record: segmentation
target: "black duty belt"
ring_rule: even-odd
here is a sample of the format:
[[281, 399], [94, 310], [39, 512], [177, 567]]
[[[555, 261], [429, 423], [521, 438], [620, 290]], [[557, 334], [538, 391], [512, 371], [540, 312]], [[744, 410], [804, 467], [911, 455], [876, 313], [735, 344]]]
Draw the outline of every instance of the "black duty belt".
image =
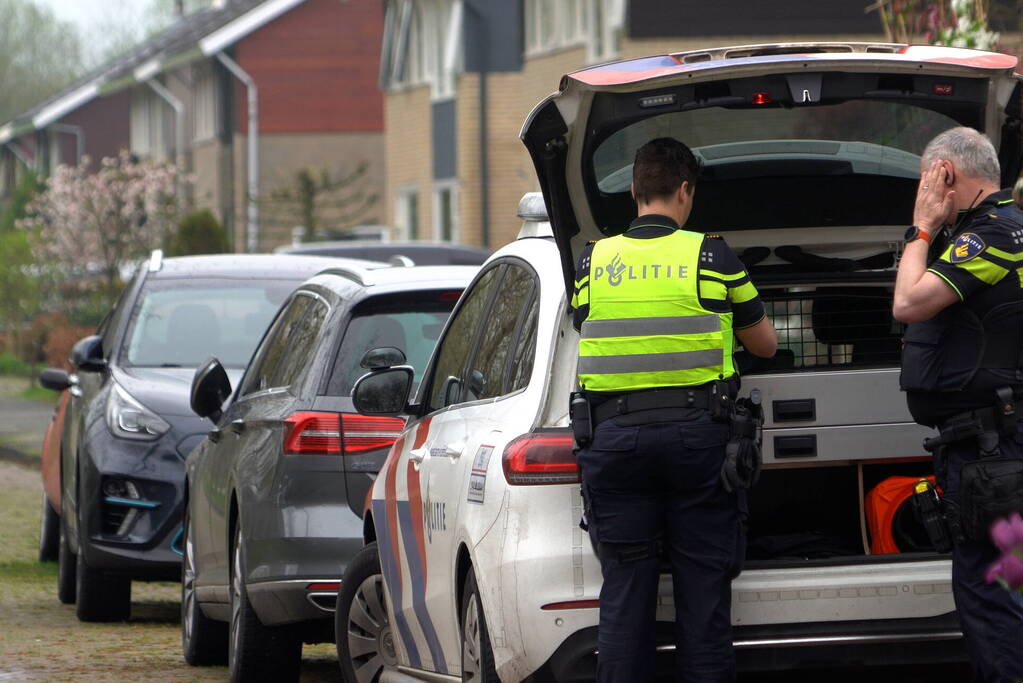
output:
[[[955, 415], [937, 425], [940, 436], [925, 440], [924, 447], [929, 451], [938, 446], [957, 442], [973, 438], [985, 432], [1007, 433], [1013, 429], [1015, 420], [1023, 418], [1023, 401], [1014, 401], [1011, 411], [994, 407], [983, 407]], [[1010, 420], [1014, 424], [1007, 424]]]
[[664, 409], [693, 409], [712, 410], [711, 401], [720, 399], [705, 388], [668, 388], [629, 393], [609, 398], [593, 408], [593, 422], [597, 424], [614, 417], [647, 410]]

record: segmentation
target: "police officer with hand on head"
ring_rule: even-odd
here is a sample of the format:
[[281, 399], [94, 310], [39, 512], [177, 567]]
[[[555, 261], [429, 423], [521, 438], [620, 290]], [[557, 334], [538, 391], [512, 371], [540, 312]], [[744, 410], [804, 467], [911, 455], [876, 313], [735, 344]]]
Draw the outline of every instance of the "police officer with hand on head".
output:
[[893, 304], [894, 317], [909, 324], [904, 337], [901, 380], [911, 414], [919, 424], [938, 428], [939, 435], [924, 444], [934, 455], [936, 476], [944, 494], [943, 505], [952, 539], [953, 594], [977, 681], [988, 683], [1023, 680], [1023, 596], [984, 579], [987, 568], [997, 557], [987, 531], [992, 520], [1023, 505], [1023, 432], [1018, 432], [1018, 419], [1023, 416], [1023, 213], [1006, 190], [999, 190], [1000, 170], [996, 150], [985, 136], [971, 128], [955, 128], [938, 135], [924, 150], [913, 220], [899, 265]]
[[[775, 355], [777, 336], [743, 264], [721, 239], [682, 229], [692, 209], [699, 164], [691, 150], [676, 139], [660, 138], [643, 145], [636, 153], [631, 190], [640, 214], [625, 233], [587, 245], [579, 257], [573, 301], [575, 327], [580, 330], [578, 380], [582, 393], [573, 398], [573, 426], [576, 431], [590, 533], [597, 546], [603, 577], [598, 634], [598, 681], [651, 681], [655, 657], [655, 615], [659, 574], [659, 547], [670, 560], [674, 589], [677, 680], [705, 683], [735, 680], [730, 618], [731, 581], [740, 571], [746, 548], [742, 516], [745, 492], [723, 481], [726, 447], [730, 437], [728, 417], [739, 385], [732, 358], [735, 335], [749, 352], [766, 358]], [[592, 436], [580, 434], [579, 424], [591, 419]], [[728, 480], [736, 484], [734, 468]]]

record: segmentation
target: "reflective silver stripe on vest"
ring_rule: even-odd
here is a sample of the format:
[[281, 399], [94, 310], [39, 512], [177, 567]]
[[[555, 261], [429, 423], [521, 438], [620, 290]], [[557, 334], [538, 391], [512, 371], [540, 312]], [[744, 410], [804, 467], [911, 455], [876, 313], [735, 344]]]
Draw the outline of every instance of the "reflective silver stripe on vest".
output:
[[679, 335], [721, 332], [720, 316], [716, 314], [707, 315], [633, 318], [597, 320], [587, 320], [583, 322], [581, 333], [582, 339], [587, 339], [665, 335]]
[[669, 353], [597, 356], [579, 356], [578, 371], [579, 375], [598, 374], [614, 374], [644, 372], [666, 372], [699, 368], [721, 366], [724, 360], [723, 349], [710, 349]]

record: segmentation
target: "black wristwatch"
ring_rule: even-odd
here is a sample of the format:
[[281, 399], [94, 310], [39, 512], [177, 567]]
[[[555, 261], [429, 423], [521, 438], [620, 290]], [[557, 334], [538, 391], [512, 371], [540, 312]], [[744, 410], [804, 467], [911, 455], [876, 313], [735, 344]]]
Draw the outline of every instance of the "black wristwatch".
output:
[[932, 240], [932, 235], [918, 226], [912, 225], [907, 230], [904, 237], [905, 242], [909, 243], [917, 239], [921, 239], [928, 244], [930, 244]]

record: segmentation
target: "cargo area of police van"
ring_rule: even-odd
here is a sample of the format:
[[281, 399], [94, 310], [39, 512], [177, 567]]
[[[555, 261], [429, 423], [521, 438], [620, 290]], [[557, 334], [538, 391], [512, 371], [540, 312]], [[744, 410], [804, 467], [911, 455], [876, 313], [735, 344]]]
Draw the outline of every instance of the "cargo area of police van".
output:
[[[933, 549], [914, 511], [910, 494], [915, 481], [933, 474], [933, 464], [921, 441], [932, 432], [913, 423], [898, 383], [903, 324], [891, 318], [891, 299], [903, 228], [865, 227], [809, 230], [771, 229], [725, 235], [746, 263], [779, 335], [779, 350], [773, 360], [758, 359], [740, 349], [736, 354], [744, 396], [755, 388], [761, 392], [765, 414], [763, 454], [765, 466], [758, 484], [748, 493], [749, 513], [748, 566], [771, 566], [934, 557]], [[764, 246], [770, 244], [792, 244], [798, 236], [801, 246]]]

